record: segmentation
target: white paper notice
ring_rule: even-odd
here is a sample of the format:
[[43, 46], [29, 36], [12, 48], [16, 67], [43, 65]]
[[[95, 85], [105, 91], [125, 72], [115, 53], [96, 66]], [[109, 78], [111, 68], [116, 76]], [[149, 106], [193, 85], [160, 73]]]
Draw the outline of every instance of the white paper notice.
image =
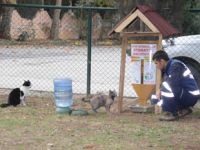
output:
[[154, 64], [155, 63], [153, 63], [149, 61], [144, 61], [144, 70], [143, 83], [146, 84], [155, 84], [156, 82], [156, 68]]
[[139, 60], [140, 61], [135, 61], [131, 62], [132, 64], [132, 68], [131, 66], [132, 70], [131, 68], [132, 82], [134, 84], [141, 84], [141, 61]]

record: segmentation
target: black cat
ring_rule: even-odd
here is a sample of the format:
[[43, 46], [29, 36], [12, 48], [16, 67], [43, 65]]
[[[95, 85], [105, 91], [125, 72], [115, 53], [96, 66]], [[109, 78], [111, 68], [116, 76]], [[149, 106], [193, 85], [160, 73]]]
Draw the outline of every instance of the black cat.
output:
[[31, 83], [28, 79], [26, 82], [25, 80], [23, 84], [20, 88], [16, 88], [12, 90], [9, 94], [8, 98], [8, 102], [6, 103], [1, 104], [0, 107], [4, 108], [5, 107], [12, 106], [16, 106], [20, 104], [22, 104], [24, 106], [26, 105], [25, 101], [25, 97], [26, 97], [28, 92], [31, 87]]

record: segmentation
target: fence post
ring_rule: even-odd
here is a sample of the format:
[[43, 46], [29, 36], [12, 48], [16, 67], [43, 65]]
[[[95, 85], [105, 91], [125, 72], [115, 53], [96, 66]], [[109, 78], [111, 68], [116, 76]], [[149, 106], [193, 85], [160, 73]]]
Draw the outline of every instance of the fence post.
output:
[[88, 36], [87, 41], [88, 39], [88, 44], [87, 59], [87, 95], [91, 94], [90, 93], [91, 85], [91, 44], [92, 40], [91, 42], [92, 36], [92, 11], [90, 8], [88, 11], [88, 26], [87, 24], [88, 28]]

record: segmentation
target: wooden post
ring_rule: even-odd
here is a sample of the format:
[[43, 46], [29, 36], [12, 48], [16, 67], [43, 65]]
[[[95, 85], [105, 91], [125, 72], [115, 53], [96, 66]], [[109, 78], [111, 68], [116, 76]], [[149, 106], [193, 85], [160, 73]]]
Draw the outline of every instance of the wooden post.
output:
[[127, 36], [124, 36], [123, 34], [122, 43], [121, 58], [120, 73], [119, 89], [118, 105], [118, 112], [121, 113], [122, 111], [122, 106], [123, 104], [122, 105], [123, 98], [124, 86], [124, 82], [125, 68], [126, 56], [127, 40]]
[[[160, 49], [161, 49], [162, 45], [162, 35], [158, 33], [131, 33], [123, 32], [122, 34], [121, 32], [122, 40], [121, 61], [120, 70], [120, 72], [119, 88], [118, 105], [118, 112], [120, 113], [122, 112], [124, 88], [125, 69], [126, 57], [126, 51], [128, 44], [157, 44], [157, 48]], [[151, 93], [155, 90], [155, 84], [143, 84], [143, 80], [144, 60], [142, 60], [141, 63], [141, 84], [132, 84], [133, 88], [136, 92], [138, 94], [139, 98], [138, 103], [139, 101], [139, 105], [147, 107], [147, 99]], [[159, 41], [157, 40], [135, 40], [131, 38], [134, 37], [147, 37], [150, 36], [155, 36], [159, 37]], [[159, 71], [156, 75], [156, 85], [158, 88], [160, 84], [157, 84], [158, 80], [159, 82], [161, 78], [158, 78], [162, 76], [160, 76]]]
[[[161, 71], [158, 69], [156, 69], [156, 93], [159, 89], [160, 91], [161, 77]], [[161, 50], [162, 48], [162, 34], [159, 34], [158, 48], [158, 50]]]
[[143, 84], [144, 71], [144, 59], [141, 59], [141, 84]]

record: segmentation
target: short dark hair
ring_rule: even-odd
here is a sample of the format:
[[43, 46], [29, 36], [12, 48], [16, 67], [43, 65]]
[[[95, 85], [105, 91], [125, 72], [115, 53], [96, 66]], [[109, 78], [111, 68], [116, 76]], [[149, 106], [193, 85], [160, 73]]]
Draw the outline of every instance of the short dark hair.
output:
[[162, 59], [166, 61], [170, 60], [169, 59], [169, 57], [167, 53], [163, 50], [159, 50], [155, 52], [152, 59], [154, 62], [154, 60], [158, 61]]

